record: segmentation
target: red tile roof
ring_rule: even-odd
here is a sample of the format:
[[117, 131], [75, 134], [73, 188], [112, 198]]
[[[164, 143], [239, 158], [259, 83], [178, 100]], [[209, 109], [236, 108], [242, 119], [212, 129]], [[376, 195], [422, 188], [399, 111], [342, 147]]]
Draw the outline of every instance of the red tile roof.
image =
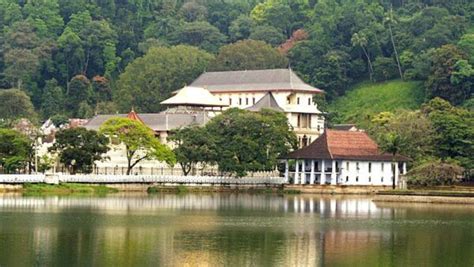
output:
[[[364, 132], [358, 132], [334, 130], [326, 129], [323, 135], [322, 135], [309, 145], [305, 147], [290, 153], [284, 158], [293, 159], [341, 159], [364, 160], [371, 160], [388, 161], [392, 160], [392, 155], [388, 153], [384, 153], [380, 151], [377, 144]], [[398, 161], [407, 161], [408, 158], [397, 154], [396, 159]]]
[[138, 121], [144, 124], [143, 120], [142, 120], [134, 110], [133, 108], [129, 113], [128, 112], [127, 118], [133, 120]]

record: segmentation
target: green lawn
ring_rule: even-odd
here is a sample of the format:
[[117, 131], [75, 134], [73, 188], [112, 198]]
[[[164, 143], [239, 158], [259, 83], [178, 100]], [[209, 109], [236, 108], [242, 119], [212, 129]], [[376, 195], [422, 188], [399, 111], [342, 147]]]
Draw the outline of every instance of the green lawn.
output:
[[364, 124], [371, 115], [385, 111], [394, 111], [402, 109], [415, 109], [419, 108], [424, 98], [424, 91], [421, 82], [409, 81], [393, 80], [388, 82], [378, 83], [363, 82], [356, 85], [343, 96], [337, 99], [330, 104], [329, 108], [331, 112], [337, 112], [338, 116], [336, 123], [349, 123]]

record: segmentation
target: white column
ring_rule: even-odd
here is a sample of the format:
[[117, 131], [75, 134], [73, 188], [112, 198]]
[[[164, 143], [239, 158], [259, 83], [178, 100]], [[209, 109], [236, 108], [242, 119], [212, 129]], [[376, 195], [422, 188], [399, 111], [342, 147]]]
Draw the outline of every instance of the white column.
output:
[[311, 185], [314, 184], [315, 177], [314, 162], [316, 161], [312, 160], [310, 161], [311, 163], [311, 168], [310, 179], [310, 183]]
[[321, 175], [320, 184], [323, 185], [325, 184], [326, 177], [325, 176], [325, 163], [324, 159], [322, 160], [321, 161]]
[[285, 180], [287, 184], [289, 180], [289, 161], [287, 158], [285, 161]]
[[293, 183], [296, 184], [297, 184], [297, 183], [299, 176], [299, 160], [296, 160], [295, 170], [294, 179]]
[[407, 172], [406, 162], [403, 162], [403, 174], [405, 175]]
[[302, 163], [302, 177], [300, 181], [300, 184], [305, 184], [306, 182], [306, 171], [305, 160], [303, 160]]
[[337, 184], [336, 167], [336, 161], [334, 160], [332, 160], [332, 164], [331, 177], [331, 183], [332, 185], [336, 185]]

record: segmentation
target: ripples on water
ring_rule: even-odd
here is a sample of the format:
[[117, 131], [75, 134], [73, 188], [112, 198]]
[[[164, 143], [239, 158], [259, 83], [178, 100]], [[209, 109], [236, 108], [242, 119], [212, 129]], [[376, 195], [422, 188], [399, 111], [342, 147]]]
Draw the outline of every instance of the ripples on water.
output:
[[474, 266], [474, 208], [460, 205], [376, 204], [366, 197], [327, 197], [300, 195], [290, 196], [235, 194], [189, 194], [181, 195], [164, 194], [151, 196], [70, 197], [27, 197], [3, 195], [0, 199], [0, 266], [58, 265], [63, 266], [238, 266], [390, 266]]

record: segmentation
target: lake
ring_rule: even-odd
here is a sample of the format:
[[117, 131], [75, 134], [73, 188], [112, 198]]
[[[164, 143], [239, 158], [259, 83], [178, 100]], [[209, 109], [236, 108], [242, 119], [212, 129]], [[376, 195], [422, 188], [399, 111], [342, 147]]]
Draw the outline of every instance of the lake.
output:
[[260, 194], [160, 194], [151, 196], [143, 195], [113, 195], [106, 197], [63, 196], [45, 197], [25, 197], [14, 195], [0, 195], [0, 266], [206, 266], [474, 266], [474, 207], [462, 205], [410, 204], [381, 204], [372, 202], [370, 197], [291, 195], [284, 196]]

